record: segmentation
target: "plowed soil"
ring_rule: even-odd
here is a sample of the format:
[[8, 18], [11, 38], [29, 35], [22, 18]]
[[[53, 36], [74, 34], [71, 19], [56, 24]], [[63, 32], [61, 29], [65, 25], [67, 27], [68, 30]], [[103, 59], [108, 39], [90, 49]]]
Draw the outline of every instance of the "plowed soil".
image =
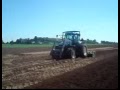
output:
[[65, 89], [63, 88], [68, 89], [117, 89], [118, 87], [118, 60], [117, 56], [113, 56], [115, 57], [104, 59], [104, 60], [93, 63], [87, 66], [82, 68], [78, 68], [73, 71], [68, 72], [62, 75], [50, 78], [51, 79], [46, 80], [41, 83], [39, 83], [30, 87], [26, 87], [28, 88], [35, 89], [42, 88], [46, 88], [50, 89], [48, 88], [57, 89]]
[[[96, 50], [96, 57], [94, 58], [78, 58], [75, 60], [67, 59], [56, 61], [51, 59], [51, 58], [49, 55], [49, 53], [33, 54], [21, 54], [21, 52], [24, 53], [27, 51], [17, 51], [17, 49], [12, 52], [9, 51], [10, 49], [3, 49], [2, 54], [2, 88], [8, 89], [31, 88], [35, 89], [42, 88], [72, 88], [87, 89], [85, 88], [92, 89], [100, 88], [105, 89], [114, 89], [118, 88], [118, 49], [114, 48], [112, 49], [106, 49], [100, 50], [94, 49], [95, 52]], [[32, 50], [32, 52], [36, 51], [37, 50]], [[8, 51], [10, 53], [4, 53]], [[48, 49], [45, 50], [48, 51]]]

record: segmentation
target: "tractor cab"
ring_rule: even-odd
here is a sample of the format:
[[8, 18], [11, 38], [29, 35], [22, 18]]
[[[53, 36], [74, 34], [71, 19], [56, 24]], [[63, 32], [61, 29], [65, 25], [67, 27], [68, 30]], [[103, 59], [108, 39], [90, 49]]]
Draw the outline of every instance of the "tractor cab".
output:
[[[60, 39], [57, 38], [55, 42], [55, 46], [58, 45], [56, 46], [67, 45], [73, 45], [80, 44], [80, 40], [81, 42], [80, 37], [80, 31], [67, 31], [62, 33], [62, 39], [58, 38]], [[61, 36], [61, 35], [56, 35], [56, 37]]]
[[79, 40], [80, 36], [80, 31], [65, 31], [67, 32], [63, 32], [63, 38], [66, 39], [75, 40]]
[[80, 31], [67, 31], [62, 33], [64, 34], [62, 35], [63, 37], [62, 36], [63, 40], [69, 40], [72, 44], [72, 45], [76, 43], [79, 43], [80, 39]]

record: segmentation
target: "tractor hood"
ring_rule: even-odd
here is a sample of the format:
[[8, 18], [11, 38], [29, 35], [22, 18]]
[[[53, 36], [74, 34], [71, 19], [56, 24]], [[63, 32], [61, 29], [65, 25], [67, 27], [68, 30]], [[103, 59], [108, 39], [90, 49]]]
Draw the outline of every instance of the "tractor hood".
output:
[[55, 43], [55, 46], [60, 46], [67, 45], [71, 45], [72, 44], [71, 40], [67, 39], [63, 39], [65, 40]]

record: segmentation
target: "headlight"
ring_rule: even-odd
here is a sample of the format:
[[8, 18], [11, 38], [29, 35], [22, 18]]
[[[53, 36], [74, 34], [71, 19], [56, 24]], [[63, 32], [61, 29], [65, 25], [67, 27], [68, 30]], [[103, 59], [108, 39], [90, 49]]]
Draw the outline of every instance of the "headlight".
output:
[[55, 48], [52, 49], [55, 50]]

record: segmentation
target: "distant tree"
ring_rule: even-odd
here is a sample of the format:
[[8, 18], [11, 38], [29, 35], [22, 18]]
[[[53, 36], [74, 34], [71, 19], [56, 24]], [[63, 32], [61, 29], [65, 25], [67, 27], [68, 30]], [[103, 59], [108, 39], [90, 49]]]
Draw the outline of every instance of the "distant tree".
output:
[[86, 41], [85, 39], [85, 43], [90, 44], [98, 44], [98, 43], [95, 38], [94, 40], [87, 39]]
[[93, 44], [98, 44], [98, 43], [95, 38], [93, 41]]
[[6, 44], [9, 44], [9, 42], [6, 42]]
[[2, 44], [4, 44], [4, 41], [2, 39]]
[[101, 44], [119, 44], [115, 42], [105, 41], [101, 41]]
[[9, 44], [14, 44], [13, 40], [9, 42], [11, 43]]
[[18, 38], [16, 41], [16, 44], [19, 44], [20, 42], [20, 40]]
[[38, 37], [36, 35], [34, 38], [35, 43], [38, 43]]
[[32, 43], [30, 39], [28, 38], [26, 42], [26, 44], [31, 44]]
[[17, 44], [21, 44], [22, 42], [22, 38], [18, 39], [17, 39], [15, 43]]

